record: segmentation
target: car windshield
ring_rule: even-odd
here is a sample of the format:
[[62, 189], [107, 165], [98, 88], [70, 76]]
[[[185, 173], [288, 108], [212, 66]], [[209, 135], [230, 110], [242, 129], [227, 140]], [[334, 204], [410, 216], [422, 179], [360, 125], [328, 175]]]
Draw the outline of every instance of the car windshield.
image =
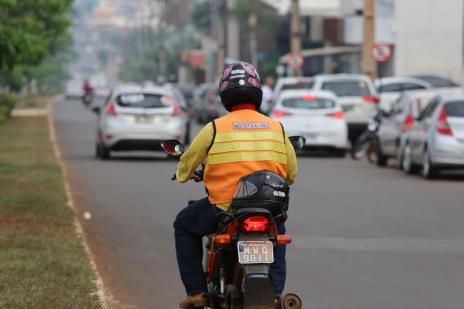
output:
[[368, 86], [366, 82], [362, 80], [344, 80], [342, 81], [327, 81], [323, 83], [322, 89], [325, 90], [331, 91], [340, 97], [349, 96], [370, 96], [371, 94]]
[[313, 82], [297, 82], [299, 83], [285, 84], [283, 85], [281, 89], [281, 91], [284, 90], [301, 89], [311, 89], [313, 86]]
[[289, 108], [304, 109], [311, 110], [322, 109], [326, 109], [335, 107], [335, 102], [332, 100], [324, 98], [314, 98], [309, 96], [307, 97], [303, 97], [287, 98], [282, 101], [282, 106]]
[[447, 116], [452, 117], [464, 117], [464, 101], [454, 101], [456, 102], [451, 102], [446, 104], [445, 107], [445, 109]]
[[159, 108], [168, 107], [170, 98], [169, 97], [156, 94], [138, 93], [128, 93], [119, 95], [116, 99], [117, 104], [122, 107], [145, 108]]

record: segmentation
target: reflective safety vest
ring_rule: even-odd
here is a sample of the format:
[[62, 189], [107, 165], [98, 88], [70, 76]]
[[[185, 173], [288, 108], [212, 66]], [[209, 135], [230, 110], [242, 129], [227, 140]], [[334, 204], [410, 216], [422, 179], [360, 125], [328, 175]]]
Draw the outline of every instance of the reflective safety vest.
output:
[[214, 121], [215, 133], [213, 141], [208, 154], [204, 177], [204, 182], [209, 195], [210, 203], [218, 205], [231, 203], [240, 178], [258, 171], [264, 170], [273, 172], [286, 179], [287, 173], [287, 155], [283, 129], [280, 123], [252, 110], [245, 109], [236, 111]]

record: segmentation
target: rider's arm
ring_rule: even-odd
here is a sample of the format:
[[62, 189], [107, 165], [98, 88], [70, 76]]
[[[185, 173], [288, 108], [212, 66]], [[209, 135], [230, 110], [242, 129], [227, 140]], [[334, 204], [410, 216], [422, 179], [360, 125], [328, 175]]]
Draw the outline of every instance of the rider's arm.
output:
[[191, 177], [193, 173], [200, 164], [205, 160], [214, 135], [214, 129], [212, 123], [209, 123], [202, 129], [194, 139], [191, 144], [187, 151], [181, 156], [180, 161], [177, 168], [176, 175], [177, 180], [181, 183], [187, 182]]
[[287, 160], [287, 182], [290, 184], [294, 183], [296, 179], [297, 173], [297, 160], [295, 150], [291, 142], [288, 137], [289, 136], [285, 136], [286, 140], [286, 144]]

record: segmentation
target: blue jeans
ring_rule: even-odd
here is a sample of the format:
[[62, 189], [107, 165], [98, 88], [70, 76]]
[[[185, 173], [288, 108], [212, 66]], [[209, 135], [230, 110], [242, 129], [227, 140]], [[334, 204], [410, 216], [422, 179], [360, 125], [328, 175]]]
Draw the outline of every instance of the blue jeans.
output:
[[[222, 210], [210, 204], [207, 198], [203, 198], [190, 204], [179, 213], [176, 218], [174, 223], [176, 252], [181, 279], [188, 294], [193, 294], [206, 292], [206, 277], [202, 266], [203, 252], [202, 237], [217, 232], [217, 224], [216, 215]], [[286, 273], [286, 262], [285, 257], [286, 249], [285, 245], [279, 245], [274, 248], [274, 258], [275, 262], [271, 265], [271, 275], [275, 294], [282, 294], [285, 285]], [[285, 234], [285, 224], [279, 225], [279, 234]]]

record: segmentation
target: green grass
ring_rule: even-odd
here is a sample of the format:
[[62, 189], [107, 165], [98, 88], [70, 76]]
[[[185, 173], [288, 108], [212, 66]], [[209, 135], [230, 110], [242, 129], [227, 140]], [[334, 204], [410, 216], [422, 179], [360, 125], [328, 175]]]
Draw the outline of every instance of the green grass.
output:
[[96, 288], [94, 282], [95, 276], [83, 246], [75, 232], [73, 222], [74, 212], [66, 206], [66, 199], [61, 172], [55, 160], [49, 139], [47, 120], [43, 117], [12, 118], [0, 127], [0, 308], [100, 308], [99, 300], [95, 294]]

